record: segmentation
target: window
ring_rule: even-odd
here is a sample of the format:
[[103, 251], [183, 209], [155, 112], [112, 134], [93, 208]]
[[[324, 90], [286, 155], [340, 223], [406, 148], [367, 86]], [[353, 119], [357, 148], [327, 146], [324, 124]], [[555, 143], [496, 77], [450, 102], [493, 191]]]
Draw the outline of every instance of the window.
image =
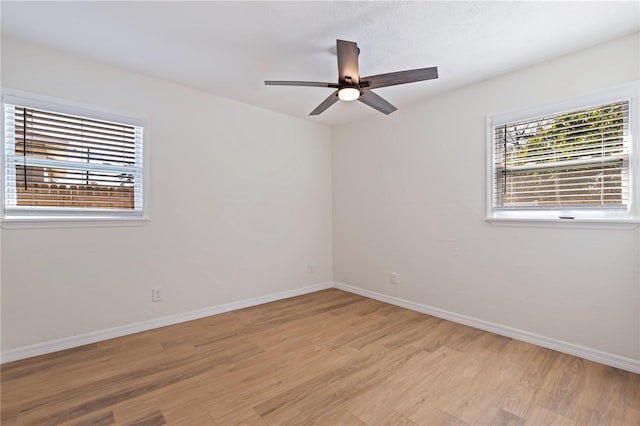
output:
[[3, 100], [4, 122], [3, 145], [3, 217], [4, 221], [19, 220], [61, 220], [78, 219], [93, 220], [142, 218], [144, 210], [143, 173], [143, 146], [144, 128], [134, 120], [84, 109], [78, 113], [68, 113], [80, 109], [38, 102], [36, 107], [31, 100], [4, 96]]
[[488, 219], [505, 219], [571, 221], [637, 221], [637, 160], [634, 156], [637, 148], [634, 138], [635, 113], [634, 97], [617, 92], [608, 96], [600, 96], [601, 100], [584, 98], [527, 112], [492, 117], [488, 119], [490, 169], [488, 211]]

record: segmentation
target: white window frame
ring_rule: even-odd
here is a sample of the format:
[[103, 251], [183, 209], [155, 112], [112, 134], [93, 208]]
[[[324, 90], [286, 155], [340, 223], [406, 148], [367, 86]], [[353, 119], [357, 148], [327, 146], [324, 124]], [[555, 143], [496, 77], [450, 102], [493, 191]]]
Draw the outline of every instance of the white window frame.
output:
[[[1, 127], [0, 163], [2, 168], [0, 172], [0, 196], [1, 210], [0, 223], [3, 228], [35, 228], [70, 227], [139, 226], [149, 220], [149, 131], [148, 120], [144, 117], [116, 112], [95, 106], [8, 88], [2, 88], [1, 101], [2, 112]], [[137, 212], [119, 211], [83, 212], [82, 210], [53, 212], [54, 211], [39, 212], [35, 211], [22, 214], [16, 214], [6, 209], [5, 196], [5, 108], [5, 104], [16, 105], [94, 119], [120, 123], [143, 128], [142, 151], [142, 210]]]
[[[486, 220], [494, 224], [503, 225], [545, 226], [591, 228], [612, 228], [633, 229], [640, 221], [639, 177], [640, 173], [640, 146], [638, 140], [638, 123], [640, 119], [638, 108], [639, 82], [634, 83], [593, 94], [555, 102], [532, 108], [513, 112], [491, 115], [487, 117], [486, 124], [487, 168], [486, 183], [487, 194], [486, 201]], [[629, 202], [626, 209], [592, 208], [560, 209], [556, 208], [542, 209], [498, 209], [494, 207], [495, 193], [494, 183], [495, 173], [495, 128], [504, 124], [572, 111], [597, 105], [616, 102], [629, 99], [629, 131], [630, 135], [629, 164]]]

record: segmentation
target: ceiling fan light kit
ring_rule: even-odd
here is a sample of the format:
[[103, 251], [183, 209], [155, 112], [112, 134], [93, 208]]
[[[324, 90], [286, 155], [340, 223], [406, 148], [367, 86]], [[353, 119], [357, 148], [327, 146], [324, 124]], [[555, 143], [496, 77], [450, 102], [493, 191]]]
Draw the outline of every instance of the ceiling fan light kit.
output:
[[393, 105], [375, 93], [370, 89], [434, 79], [438, 78], [437, 67], [432, 67], [381, 74], [367, 77], [360, 77], [359, 72], [358, 57], [360, 50], [355, 42], [336, 40], [337, 48], [337, 57], [339, 76], [338, 83], [313, 82], [301, 81], [265, 81], [265, 85], [275, 85], [321, 87], [337, 89], [308, 115], [318, 115], [324, 111], [339, 100], [348, 101], [357, 100], [387, 115], [398, 109]]
[[360, 89], [356, 87], [344, 87], [340, 89], [339, 88], [338, 95], [339, 99], [345, 101], [352, 101], [358, 99], [360, 96]]

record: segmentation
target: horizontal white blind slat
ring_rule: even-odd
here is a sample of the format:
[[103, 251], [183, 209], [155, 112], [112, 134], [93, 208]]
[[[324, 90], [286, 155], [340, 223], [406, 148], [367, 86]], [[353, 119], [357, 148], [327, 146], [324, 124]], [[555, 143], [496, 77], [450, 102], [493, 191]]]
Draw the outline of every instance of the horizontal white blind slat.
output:
[[569, 169], [575, 167], [587, 167], [594, 168], [599, 166], [603, 166], [614, 163], [624, 163], [629, 157], [625, 155], [614, 155], [616, 156], [600, 157], [596, 157], [559, 161], [551, 160], [546, 162], [532, 163], [524, 163], [526, 164], [517, 163], [513, 165], [498, 165], [497, 168], [502, 173], [511, 174], [509, 173], [524, 171], [538, 171], [555, 170], [559, 172], [564, 169]]

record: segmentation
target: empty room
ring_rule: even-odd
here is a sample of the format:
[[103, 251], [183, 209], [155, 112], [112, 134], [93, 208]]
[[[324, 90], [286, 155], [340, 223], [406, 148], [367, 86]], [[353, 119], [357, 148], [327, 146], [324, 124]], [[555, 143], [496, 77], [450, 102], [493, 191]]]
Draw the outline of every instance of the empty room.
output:
[[91, 1], [1, 1], [0, 87], [2, 96], [0, 258], [0, 421], [2, 425], [640, 425], [640, 1], [343, 1], [339, 2]]

